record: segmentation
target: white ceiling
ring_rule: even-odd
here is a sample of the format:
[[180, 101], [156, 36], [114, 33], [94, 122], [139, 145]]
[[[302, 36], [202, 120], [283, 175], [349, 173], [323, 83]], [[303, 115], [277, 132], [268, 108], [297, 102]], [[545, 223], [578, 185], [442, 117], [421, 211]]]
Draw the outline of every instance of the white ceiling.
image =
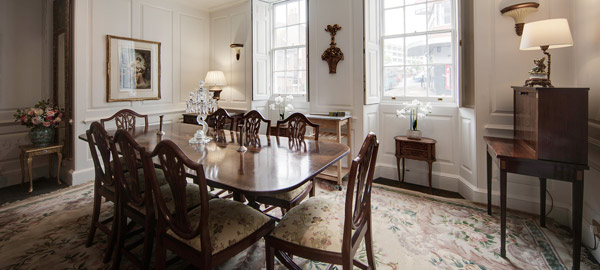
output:
[[240, 3], [250, 1], [248, 0], [174, 0], [178, 2], [179, 2], [193, 5], [209, 11], [220, 9], [222, 7], [233, 5]]

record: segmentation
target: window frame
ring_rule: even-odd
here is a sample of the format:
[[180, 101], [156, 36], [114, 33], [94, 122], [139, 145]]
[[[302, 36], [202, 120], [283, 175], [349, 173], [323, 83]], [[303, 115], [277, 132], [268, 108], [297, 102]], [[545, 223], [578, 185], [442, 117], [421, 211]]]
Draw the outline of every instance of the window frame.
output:
[[[427, 30], [419, 32], [385, 35], [385, 15], [387, 10], [410, 7], [424, 4], [428, 10], [430, 3], [443, 2], [442, 0], [427, 0], [423, 2], [388, 8], [385, 7], [385, 0], [379, 0], [380, 9], [378, 10], [380, 27], [378, 32], [379, 46], [379, 61], [380, 73], [378, 77], [380, 85], [381, 102], [395, 103], [408, 101], [416, 99], [426, 102], [431, 102], [436, 104], [458, 106], [458, 102], [460, 93], [459, 85], [460, 72], [460, 59], [459, 55], [460, 51], [459, 37], [460, 17], [458, 0], [449, 0], [451, 4], [451, 25], [450, 29], [438, 30]], [[427, 58], [428, 52], [426, 54], [426, 62], [423, 64], [407, 64], [405, 52], [406, 52], [406, 37], [425, 36], [425, 46], [428, 47], [428, 43], [429, 35], [442, 34], [450, 33], [451, 37], [452, 53], [452, 63], [450, 64], [452, 68], [452, 97], [447, 97], [429, 96], [429, 89], [427, 89], [427, 96], [385, 96], [385, 69], [392, 67], [401, 67], [422, 66], [426, 68], [425, 73], [428, 74], [429, 67], [442, 66], [446, 66], [449, 64], [431, 64]], [[403, 54], [403, 63], [400, 65], [385, 65], [385, 40], [404, 37]], [[406, 77], [404, 83], [404, 90], [406, 94]], [[403, 28], [406, 24], [406, 16], [404, 16], [404, 21]]]
[[[301, 98], [301, 101], [309, 102], [309, 78], [310, 80], [309, 71], [309, 17], [308, 13], [309, 9], [309, 0], [285, 0], [284, 0], [271, 4], [271, 40], [270, 38], [271, 44], [269, 54], [271, 69], [270, 75], [271, 93], [271, 97], [292, 95], [296, 98]], [[293, 94], [285, 93], [276, 93], [275, 86], [275, 73], [300, 72], [305, 71], [306, 85], [306, 90], [304, 94], [297, 93]], [[305, 18], [304, 22], [300, 21], [294, 24], [287, 24], [277, 27], [275, 25], [275, 8], [279, 5], [286, 5], [297, 1], [301, 7], [303, 1], [305, 10], [304, 14]], [[305, 69], [303, 70], [298, 69], [290, 70], [287, 69], [287, 56], [285, 64], [286, 68], [282, 70], [275, 70], [275, 51], [282, 51], [286, 54], [288, 49], [296, 49], [300, 55], [300, 48], [304, 48], [305, 54], [304, 56], [305, 60]], [[286, 46], [276, 47], [275, 44], [275, 33], [277, 29], [285, 29], [294, 26], [300, 26], [305, 25], [305, 41], [303, 45]], [[300, 38], [300, 30], [298, 36]]]

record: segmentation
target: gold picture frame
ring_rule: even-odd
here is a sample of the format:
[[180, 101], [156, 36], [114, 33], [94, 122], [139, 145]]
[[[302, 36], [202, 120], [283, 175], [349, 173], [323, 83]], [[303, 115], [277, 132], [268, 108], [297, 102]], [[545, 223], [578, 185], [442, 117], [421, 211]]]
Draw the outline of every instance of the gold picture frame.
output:
[[148, 100], [161, 100], [161, 65], [160, 61], [161, 49], [161, 43], [159, 42], [107, 35], [106, 54], [107, 71], [106, 76], [106, 88], [107, 102], [137, 101]]

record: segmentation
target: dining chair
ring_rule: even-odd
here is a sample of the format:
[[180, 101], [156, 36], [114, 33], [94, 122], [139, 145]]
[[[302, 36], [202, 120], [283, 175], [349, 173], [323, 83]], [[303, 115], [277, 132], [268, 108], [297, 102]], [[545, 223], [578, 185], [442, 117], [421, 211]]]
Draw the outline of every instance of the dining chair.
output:
[[[337, 265], [342, 265], [342, 269], [349, 270], [356, 266], [362, 269], [376, 269], [373, 253], [373, 245], [371, 211], [371, 191], [379, 144], [375, 134], [371, 132], [366, 138], [357, 156], [352, 162], [346, 193], [345, 205], [322, 197], [313, 197], [292, 209], [286, 214], [276, 227], [265, 239], [267, 269], [274, 270], [274, 255], [289, 269], [300, 269], [293, 261], [291, 256], [297, 256], [312, 260], [316, 260]], [[355, 254], [364, 238], [365, 243], [368, 266], [359, 261], [354, 259]]]
[[[155, 233], [156, 218], [151, 190], [147, 184], [147, 176], [151, 170], [156, 177], [157, 183], [166, 194], [170, 194], [164, 173], [162, 169], [155, 167], [153, 163], [142, 164], [142, 168], [139, 168], [139, 161], [146, 152], [145, 148], [139, 145], [127, 130], [118, 130], [110, 144], [113, 156], [121, 155], [123, 161], [119, 162], [113, 161], [115, 182], [118, 189], [117, 204], [118, 222], [116, 252], [113, 263], [113, 269], [119, 269], [123, 254], [138, 268], [149, 269]], [[138, 259], [131, 251], [123, 246], [130, 230], [137, 224], [143, 228], [143, 246], [142, 259]], [[189, 177], [185, 189], [187, 198], [186, 205], [189, 210], [200, 204], [198, 184], [189, 183]], [[172, 210], [174, 209], [173, 197], [166, 197], [167, 207]], [[129, 227], [126, 220], [132, 220]]]
[[[156, 174], [152, 171], [148, 179], [156, 202], [156, 208], [158, 213], [156, 245], [156, 269], [165, 269], [167, 249], [200, 269], [209, 269], [230, 258], [252, 245], [263, 237], [274, 228], [275, 221], [259, 211], [234, 200], [216, 199], [209, 200], [206, 181], [203, 166], [189, 159], [175, 143], [165, 139], [159, 143], [152, 153], [145, 154], [144, 162], [150, 164], [153, 158], [157, 160], [164, 171], [171, 195], [174, 200], [174, 212], [168, 208], [166, 191], [159, 188], [156, 178]], [[185, 202], [189, 199], [185, 192], [186, 178], [186, 172], [195, 174], [199, 188], [200, 205], [192, 210], [187, 209]]]
[[312, 122], [303, 114], [298, 112], [291, 115], [284, 120], [278, 120], [276, 128], [278, 137], [282, 134], [286, 134], [289, 140], [290, 147], [301, 149], [301, 145], [305, 147], [306, 131], [307, 126], [313, 127], [314, 135], [313, 140], [318, 140], [319, 134], [319, 125]]
[[[271, 131], [270, 128], [271, 124], [271, 120], [265, 119], [259, 111], [253, 110], [244, 115], [240, 120], [246, 135], [258, 135], [261, 127], [261, 123], [264, 122], [266, 127], [266, 136], [270, 136]], [[239, 127], [235, 129], [238, 131]]]
[[101, 126], [105, 128], [105, 123], [110, 121], [115, 120], [116, 129], [135, 130], [137, 118], [143, 118], [145, 125], [144, 124], [145, 130], [143, 131], [147, 132], [149, 124], [148, 119], [148, 115], [143, 115], [129, 109], [122, 109], [110, 117], [106, 118], [100, 120]]
[[215, 130], [224, 130], [227, 123], [230, 123], [230, 127], [229, 130], [233, 132], [235, 123], [234, 118], [230, 116], [228, 112], [223, 108], [219, 108], [219, 109], [210, 115], [207, 116], [206, 122], [213, 124], [210, 122], [214, 121], [214, 126]]
[[[111, 154], [109, 143], [110, 138], [106, 131], [101, 124], [97, 122], [93, 122], [90, 127], [86, 132], [87, 139], [93, 162], [95, 174], [94, 183], [94, 192], [92, 218], [89, 232], [87, 238], [86, 247], [90, 247], [93, 243], [97, 228], [98, 229], [108, 235], [108, 239], [103, 260], [105, 263], [109, 261], [112, 255], [115, 246], [117, 225], [117, 207], [114, 207], [113, 216], [101, 221], [99, 219], [102, 201], [104, 197], [106, 201], [116, 203], [117, 197], [115, 186]], [[112, 225], [110, 229], [107, 224], [112, 221]]]
[[[313, 197], [315, 194], [316, 187], [314, 177], [304, 184], [291, 191], [270, 196], [259, 196], [254, 199], [258, 202], [280, 208], [283, 214], [284, 214], [293, 207], [297, 205], [308, 196]], [[301, 151], [301, 146], [306, 147], [305, 139], [306, 127], [309, 126], [314, 128], [314, 139], [318, 141], [319, 125], [313, 123], [301, 113], [294, 113], [284, 120], [279, 120], [277, 123], [277, 137], [283, 128], [287, 129], [287, 133], [291, 148], [295, 148]], [[264, 212], [268, 212], [274, 208], [269, 206]]]

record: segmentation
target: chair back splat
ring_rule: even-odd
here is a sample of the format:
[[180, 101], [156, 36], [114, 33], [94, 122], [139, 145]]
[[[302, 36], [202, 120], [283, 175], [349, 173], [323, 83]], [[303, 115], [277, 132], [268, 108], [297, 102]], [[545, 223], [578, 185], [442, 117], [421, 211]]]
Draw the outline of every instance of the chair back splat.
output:
[[[366, 138], [357, 157], [353, 160], [347, 186], [345, 213], [343, 249], [350, 248], [356, 244], [350, 240], [361, 239], [358, 237], [354, 237], [358, 234], [363, 234], [366, 229], [365, 225], [370, 222], [371, 214], [371, 192], [375, 167], [378, 151], [379, 143], [374, 133], [370, 133]], [[353, 230], [355, 230], [354, 235], [350, 235]]]
[[101, 123], [102, 127], [105, 127], [105, 123], [110, 121], [115, 120], [115, 124], [117, 129], [131, 130], [135, 130], [136, 124], [136, 118], [143, 118], [145, 122], [145, 132], [147, 132], [149, 124], [148, 119], [148, 115], [143, 115], [129, 109], [122, 109], [109, 118], [101, 119]]
[[[284, 128], [287, 132], [290, 147], [296, 148], [300, 148], [300, 146], [306, 147], [305, 138], [307, 125], [313, 127], [314, 133], [314, 140], [318, 141], [319, 133], [319, 125], [311, 122], [304, 114], [300, 113], [294, 113], [284, 120], [277, 121], [277, 136], [279, 136]], [[287, 124], [287, 127], [284, 126]]]
[[[114, 182], [111, 161], [111, 153], [109, 143], [110, 137], [102, 125], [97, 122], [93, 122], [90, 127], [90, 129], [86, 131], [86, 135], [92, 158], [94, 164], [96, 179], [101, 181], [103, 185], [112, 186]], [[100, 157], [98, 156], [98, 152], [100, 153]]]
[[230, 122], [230, 131], [234, 131], [233, 130], [235, 123], [234, 118], [230, 116], [228, 112], [224, 109], [220, 108], [212, 114], [208, 116], [206, 121], [209, 122], [209, 120], [215, 121], [214, 122], [214, 128], [217, 130], [224, 130], [226, 124]]
[[[155, 173], [151, 173], [148, 179], [155, 195], [158, 214], [157, 230], [164, 231], [170, 229], [178, 236], [187, 240], [200, 236], [203, 251], [212, 251], [208, 231], [208, 205], [209, 198], [203, 166], [189, 159], [175, 143], [169, 140], [164, 140], [158, 144], [153, 152], [147, 155], [144, 159], [144, 166], [153, 166], [152, 159], [157, 158], [170, 188], [174, 202], [174, 210], [173, 214], [169, 209], [164, 195], [159, 188], [157, 178]], [[199, 186], [200, 198], [200, 220], [197, 224], [193, 224], [188, 213], [186, 188], [187, 184], [187, 172], [195, 174], [194, 183]], [[206, 263], [212, 252], [202, 252]]]

